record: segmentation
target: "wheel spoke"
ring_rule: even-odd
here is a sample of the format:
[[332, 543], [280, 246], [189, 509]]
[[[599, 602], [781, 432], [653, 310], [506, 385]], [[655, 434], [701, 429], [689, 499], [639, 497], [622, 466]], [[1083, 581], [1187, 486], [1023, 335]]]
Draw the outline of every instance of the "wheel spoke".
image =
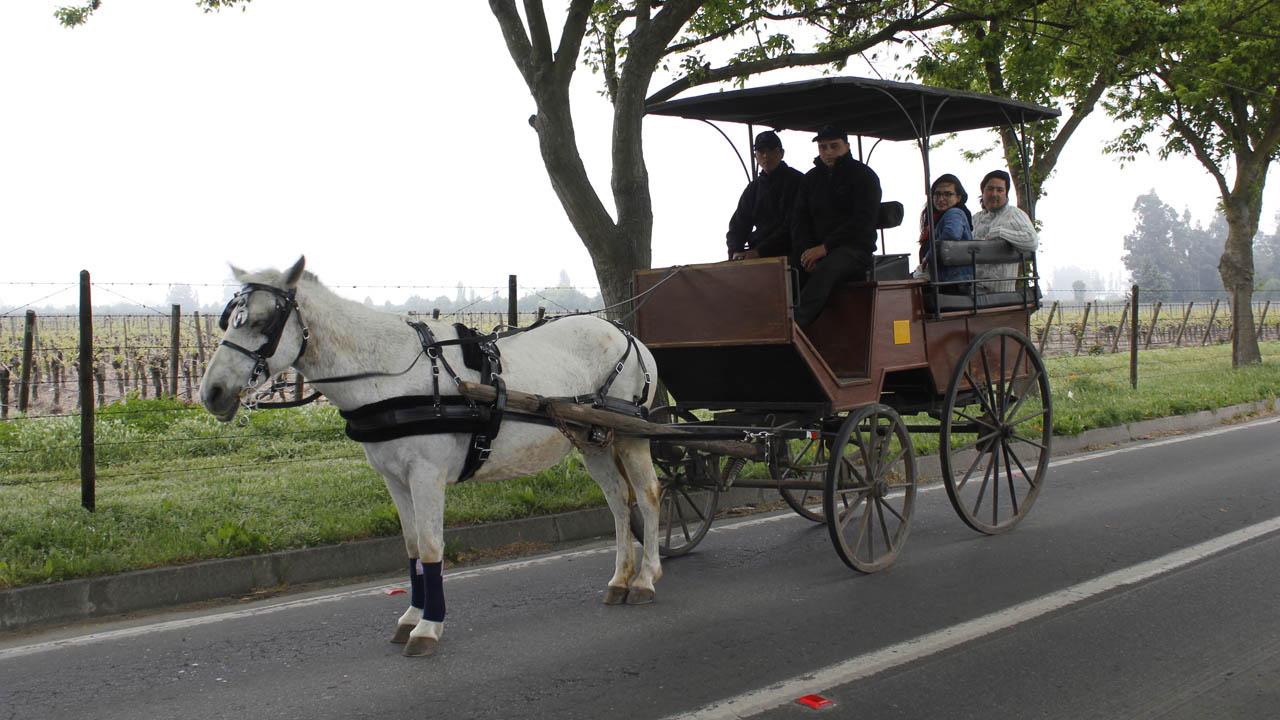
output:
[[981, 461], [986, 453], [980, 451], [977, 452], [973, 462], [970, 466], [954, 489], [958, 493], [968, 482], [973, 472]]
[[[1014, 415], [1028, 397], [1030, 397], [1030, 393], [1023, 393], [1018, 399], [1010, 410], [1009, 413], [1010, 416]], [[1043, 372], [1036, 368], [1035, 374], [1028, 381], [1027, 387], [1030, 388], [1036, 385]], [[1039, 395], [1038, 391], [1035, 395]]]
[[[1027, 346], [1018, 342], [1018, 352], [1011, 370], [1010, 368], [1008, 383], [1006, 387], [1002, 389], [1002, 394], [1014, 391], [1015, 379], [1018, 373], [1018, 371], [1026, 352]], [[1013, 414], [1013, 409], [1009, 409], [1008, 416]], [[1002, 345], [1002, 353], [1003, 351], [1003, 343]]]
[[1042, 408], [1039, 412], [1035, 412], [1029, 415], [1022, 417], [1015, 421], [1010, 421], [1007, 425], [1012, 426], [1023, 424], [1033, 419], [1047, 415], [1048, 410]]
[[704, 522], [707, 520], [706, 516], [690, 496], [684, 488], [680, 488], [679, 492], [685, 499], [701, 521]]
[[994, 428], [994, 425], [980, 418], [971, 417], [959, 409], [953, 409], [953, 413], [973, 423], [989, 428]]
[[992, 455], [994, 466], [994, 473], [992, 487], [992, 525], [998, 525], [999, 498], [1000, 478], [1000, 453], [993, 449]]
[[990, 404], [987, 397], [984, 392], [979, 390], [979, 385], [972, 376], [967, 366], [963, 371], [963, 375], [969, 382], [971, 387], [975, 393], [980, 404], [989, 415], [994, 416], [996, 415]]
[[988, 407], [991, 411], [992, 417], [1000, 418], [996, 404], [995, 389], [995, 383], [992, 379], [986, 348], [979, 348], [979, 354], [982, 360], [982, 366], [986, 383], [983, 390], [989, 394], [989, 400]]
[[[892, 504], [887, 502], [883, 502], [883, 506], [900, 521], [902, 524], [906, 524], [905, 518], [894, 508]], [[905, 509], [905, 502], [904, 507]]]
[[893, 549], [893, 544], [890, 539], [888, 529], [883, 510], [884, 504], [880, 498], [875, 498], [875, 505], [882, 532], [883, 537], [886, 549], [886, 554], [892, 553]]
[[1045, 446], [1038, 442], [1025, 438], [1015, 432], [1011, 437], [1011, 438], [1034, 446], [1045, 452], [1048, 450]]
[[1005, 458], [1005, 471], [1009, 496], [1014, 516], [1018, 516], [1018, 507], [1017, 496], [1015, 491], [1013, 477], [1011, 467], [1008, 456], [1008, 447], [1003, 441], [1001, 444], [1003, 454]]
[[886, 469], [893, 466], [895, 464], [905, 455], [906, 449], [903, 445], [898, 450], [891, 459], [882, 465], [882, 469]]
[[683, 490], [684, 489], [680, 489], [680, 496], [673, 495], [673, 504], [675, 513], [679, 518], [680, 525], [687, 544], [691, 537], [685, 515], [680, 504], [679, 497], [683, 496], [688, 499]]
[[1004, 446], [1008, 455], [1018, 467], [1023, 476], [1033, 489], [1036, 485], [1036, 480], [1029, 474], [1012, 447], [1011, 448], [1006, 442]]
[[991, 474], [993, 457], [988, 461], [986, 469], [984, 473], [983, 481], [981, 485], [971, 514], [977, 518], [979, 507], [985, 494], [988, 482]]
[[838, 518], [839, 525], [842, 531], [846, 529], [851, 519], [856, 515], [858, 506], [866, 499], [860, 496], [852, 506], [847, 505], [843, 512], [839, 513]]

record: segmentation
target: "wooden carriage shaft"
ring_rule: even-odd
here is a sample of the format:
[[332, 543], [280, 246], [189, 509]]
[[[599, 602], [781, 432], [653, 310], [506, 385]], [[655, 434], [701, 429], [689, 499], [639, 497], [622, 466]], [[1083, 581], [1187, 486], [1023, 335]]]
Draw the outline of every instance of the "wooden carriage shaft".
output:
[[[670, 426], [653, 423], [643, 419], [597, 409], [567, 400], [550, 401], [533, 394], [507, 390], [507, 406], [513, 410], [557, 418], [567, 424], [582, 427], [598, 426], [611, 428], [624, 434], [656, 438], [679, 439], [682, 446], [717, 454], [754, 460], [765, 460], [764, 446], [740, 441], [698, 439], [694, 433]], [[478, 402], [493, 402], [497, 393], [491, 386], [463, 381], [460, 385], [460, 394]]]

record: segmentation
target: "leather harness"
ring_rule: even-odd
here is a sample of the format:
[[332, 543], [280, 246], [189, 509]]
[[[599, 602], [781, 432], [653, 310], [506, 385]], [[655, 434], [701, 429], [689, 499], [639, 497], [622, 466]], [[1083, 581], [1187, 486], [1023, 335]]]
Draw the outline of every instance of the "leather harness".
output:
[[[504, 419], [558, 426], [554, 417], [507, 410], [498, 339], [530, 330], [556, 319], [548, 317], [528, 327], [486, 334], [456, 323], [457, 339], [438, 340], [424, 322], [408, 322], [418, 335], [423, 350], [409, 367], [399, 373], [371, 372], [309, 380], [313, 385], [406, 374], [424, 354], [431, 363], [432, 394], [389, 398], [348, 411], [338, 411], [346, 422], [345, 433], [357, 442], [380, 442], [414, 435], [437, 434], [469, 434], [468, 451], [458, 482], [471, 478], [488, 458]], [[223, 330], [245, 323], [248, 297], [254, 290], [273, 294], [276, 303], [263, 331], [266, 341], [254, 351], [223, 339], [221, 343], [255, 361], [249, 387], [268, 372], [267, 360], [274, 355], [290, 314], [297, 314], [302, 332], [302, 344], [292, 364], [296, 364], [306, 350], [309, 333], [292, 289], [287, 291], [265, 284], [248, 283], [228, 302], [219, 323]], [[543, 406], [553, 400], [567, 400], [633, 416], [646, 417], [651, 378], [640, 352], [635, 353], [645, 380], [641, 392], [629, 402], [607, 395], [636, 345], [636, 339], [618, 321], [611, 321], [627, 339], [627, 348], [596, 392], [567, 398], [544, 398]], [[459, 394], [447, 395], [440, 393], [440, 367], [458, 387], [463, 382], [440, 350], [444, 347], [459, 345], [466, 366], [480, 373], [480, 382], [494, 387], [496, 399], [491, 403], [479, 403]], [[267, 409], [302, 406], [319, 398], [319, 391], [303, 399], [280, 403], [254, 402], [255, 407]]]

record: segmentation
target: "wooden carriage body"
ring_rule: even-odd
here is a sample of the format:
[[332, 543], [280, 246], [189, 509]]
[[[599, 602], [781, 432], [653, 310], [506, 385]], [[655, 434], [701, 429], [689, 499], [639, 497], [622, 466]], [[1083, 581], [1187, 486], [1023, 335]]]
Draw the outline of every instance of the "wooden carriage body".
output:
[[793, 283], [784, 258], [759, 259], [637, 271], [635, 278], [636, 293], [647, 293], [636, 310], [636, 335], [652, 350], [665, 383], [682, 408], [729, 409], [787, 412], [809, 410], [820, 416], [829, 416], [880, 402], [904, 413], [935, 409], [943, 398], [957, 363], [975, 338], [996, 327], [1012, 328], [1027, 334], [1030, 309], [1023, 304], [932, 312], [927, 281], [918, 279], [851, 282], [839, 287], [814, 325], [802, 331], [792, 320]]

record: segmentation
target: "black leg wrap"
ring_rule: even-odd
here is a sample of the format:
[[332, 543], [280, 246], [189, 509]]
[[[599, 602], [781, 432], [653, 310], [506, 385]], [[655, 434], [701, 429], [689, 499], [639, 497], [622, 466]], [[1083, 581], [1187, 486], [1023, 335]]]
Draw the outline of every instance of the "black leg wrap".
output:
[[424, 619], [434, 622], [443, 622], [446, 613], [442, 573], [442, 562], [422, 563], [423, 573], [422, 578], [424, 583], [426, 603], [424, 613]]
[[409, 564], [409, 569], [411, 600], [411, 606], [422, 610], [425, 606], [425, 589], [424, 576], [420, 568], [422, 567], [418, 559], [410, 559]]

